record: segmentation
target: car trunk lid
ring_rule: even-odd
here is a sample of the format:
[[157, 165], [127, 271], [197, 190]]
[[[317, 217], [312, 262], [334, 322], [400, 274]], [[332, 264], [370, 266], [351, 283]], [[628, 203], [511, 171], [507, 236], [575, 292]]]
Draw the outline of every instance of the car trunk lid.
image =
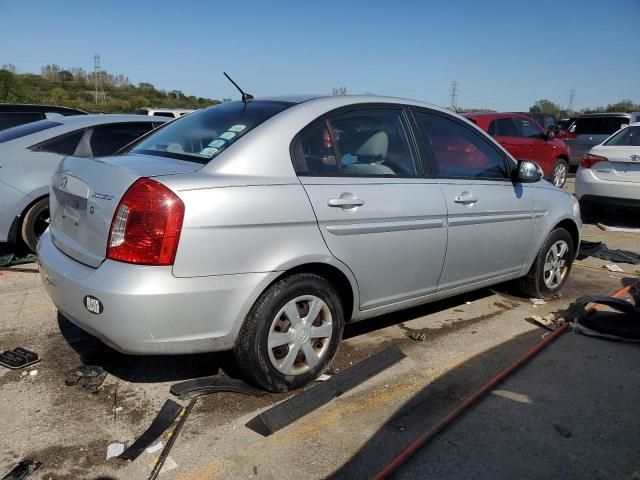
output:
[[630, 147], [620, 146], [608, 146], [604, 145], [593, 148], [590, 153], [607, 158], [608, 162], [599, 162], [592, 167], [593, 172], [599, 179], [607, 181], [629, 182], [640, 183], [640, 148], [634, 146]]
[[188, 173], [199, 169], [203, 166], [197, 163], [144, 155], [128, 155], [95, 159], [67, 157], [62, 161], [58, 170], [52, 178], [50, 201], [51, 220], [50, 229], [53, 241], [56, 247], [75, 260], [92, 267], [98, 267], [105, 259], [110, 228], [114, 213], [121, 199], [129, 187], [139, 178]]

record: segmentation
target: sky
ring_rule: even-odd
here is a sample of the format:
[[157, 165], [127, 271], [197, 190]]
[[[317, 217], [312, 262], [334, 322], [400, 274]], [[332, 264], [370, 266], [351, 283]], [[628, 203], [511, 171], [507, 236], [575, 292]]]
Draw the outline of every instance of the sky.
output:
[[333, 87], [346, 87], [349, 94], [370, 93], [417, 99], [447, 107], [453, 80], [459, 83], [458, 107], [524, 111], [543, 97], [567, 107], [570, 90], [575, 90], [574, 109], [599, 106], [628, 98], [640, 104], [640, 0], [558, 0], [554, 1], [484, 0], [417, 1], [403, 0], [242, 1], [144, 0], [75, 1], [0, 0], [0, 64], [14, 63], [19, 73], [39, 73], [43, 64], [93, 69], [93, 55], [99, 52], [105, 71], [128, 75], [131, 83], [148, 82], [159, 88], [182, 90], [185, 94], [213, 98], [238, 98], [238, 94], [221, 73], [226, 70], [245, 90], [257, 97], [285, 94], [330, 93]]

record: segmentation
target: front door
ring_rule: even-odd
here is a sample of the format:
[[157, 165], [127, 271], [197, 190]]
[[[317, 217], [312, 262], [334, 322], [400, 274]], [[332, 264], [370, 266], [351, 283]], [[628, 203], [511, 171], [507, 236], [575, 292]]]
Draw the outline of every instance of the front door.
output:
[[296, 170], [313, 206], [321, 233], [331, 253], [350, 268], [358, 282], [361, 309], [365, 310], [408, 300], [434, 293], [442, 270], [446, 246], [446, 204], [440, 188], [435, 180], [422, 178], [422, 167], [409, 131], [406, 114], [402, 107], [389, 105], [383, 108], [365, 107], [339, 112], [318, 120], [304, 130], [294, 144], [293, 153]]
[[447, 204], [448, 239], [446, 259], [437, 291], [445, 291], [467, 288], [471, 285], [494, 282], [515, 277], [521, 272], [532, 241], [533, 225], [533, 203], [531, 192], [521, 184], [514, 184], [510, 179], [515, 163], [502, 152], [486, 137], [472, 127], [450, 116], [426, 110], [417, 110], [415, 115], [422, 142], [430, 157]]

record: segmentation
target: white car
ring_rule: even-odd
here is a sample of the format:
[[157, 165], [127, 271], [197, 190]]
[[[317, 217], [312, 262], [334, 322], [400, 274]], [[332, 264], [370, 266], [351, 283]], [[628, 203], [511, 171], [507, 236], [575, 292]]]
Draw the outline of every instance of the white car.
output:
[[640, 208], [640, 121], [619, 130], [600, 144], [595, 146], [582, 157], [576, 176], [576, 195], [579, 199], [582, 212], [587, 215], [596, 207], [601, 206], [625, 207]]

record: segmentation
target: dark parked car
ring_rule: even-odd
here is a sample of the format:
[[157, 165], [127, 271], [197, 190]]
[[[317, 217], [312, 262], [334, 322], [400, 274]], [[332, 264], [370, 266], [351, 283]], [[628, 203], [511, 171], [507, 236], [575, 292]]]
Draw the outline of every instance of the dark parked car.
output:
[[592, 147], [600, 144], [615, 132], [633, 123], [640, 121], [640, 112], [633, 113], [593, 113], [580, 115], [577, 119], [573, 126], [569, 127], [569, 132], [565, 135], [564, 139], [571, 148], [570, 165], [578, 165], [582, 157], [591, 150]]
[[566, 181], [568, 170], [569, 151], [565, 143], [561, 140], [554, 137], [553, 131], [545, 132], [541, 126], [528, 115], [516, 113], [469, 113], [464, 116], [487, 132], [518, 160], [531, 160], [537, 163], [542, 169], [545, 176], [555, 185], [561, 188]]
[[62, 116], [81, 115], [85, 115], [88, 113], [78, 109], [66, 107], [44, 105], [22, 104], [0, 104], [0, 130], [2, 130], [16, 126], [40, 120], [58, 118]]

